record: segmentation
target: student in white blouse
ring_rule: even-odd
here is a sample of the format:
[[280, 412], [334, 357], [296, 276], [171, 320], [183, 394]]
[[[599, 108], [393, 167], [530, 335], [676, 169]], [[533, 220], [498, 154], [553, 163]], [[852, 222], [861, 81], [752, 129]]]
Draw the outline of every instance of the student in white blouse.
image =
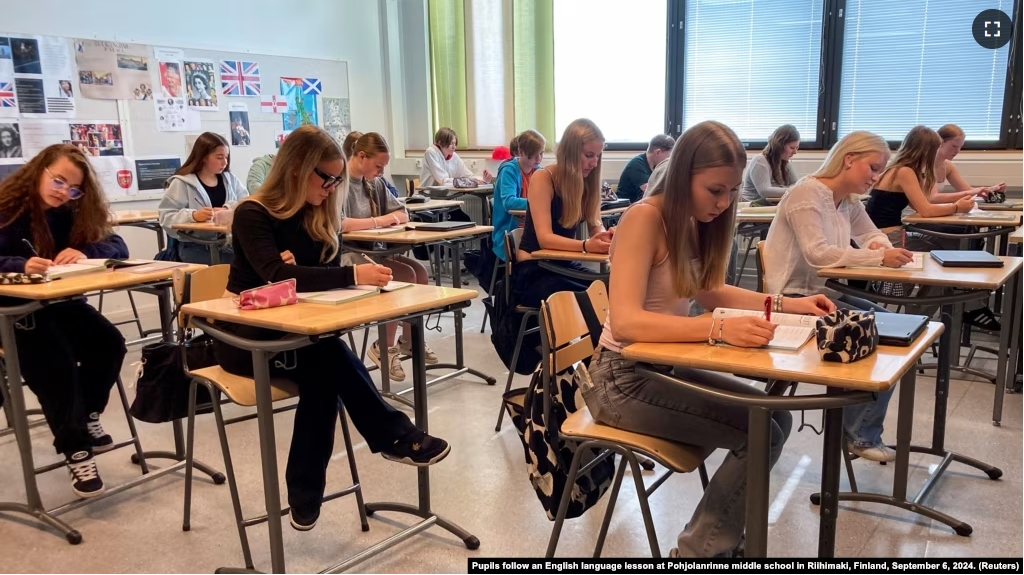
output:
[[486, 183], [494, 178], [485, 169], [484, 173], [484, 179], [476, 178], [455, 151], [458, 141], [457, 134], [451, 128], [443, 127], [437, 131], [434, 137], [434, 144], [425, 151], [420, 177], [420, 186], [437, 186], [452, 185], [455, 178], [464, 177], [470, 177], [475, 179], [480, 183]]
[[[802, 296], [824, 293], [840, 308], [886, 311], [872, 303], [827, 289], [823, 278], [817, 277], [817, 269], [850, 266], [873, 266], [900, 267], [913, 260], [912, 252], [892, 246], [888, 238], [874, 225], [855, 195], [867, 193], [877, 182], [888, 162], [889, 150], [884, 138], [868, 132], [859, 131], [848, 134], [833, 147], [817, 172], [800, 180], [783, 197], [766, 239], [764, 258], [766, 293], [781, 293], [788, 296]], [[896, 453], [883, 443], [881, 437], [887, 405], [892, 394], [891, 390], [879, 394], [875, 402], [844, 408], [844, 426], [853, 453], [872, 461], [893, 461]]]

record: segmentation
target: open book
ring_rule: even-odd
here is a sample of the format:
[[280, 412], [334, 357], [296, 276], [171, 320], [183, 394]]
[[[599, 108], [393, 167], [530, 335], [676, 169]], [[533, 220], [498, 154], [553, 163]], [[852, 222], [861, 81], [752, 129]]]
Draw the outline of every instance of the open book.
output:
[[396, 225], [382, 228], [361, 230], [357, 232], [350, 232], [353, 233], [365, 234], [384, 235], [406, 231], [406, 227], [405, 224]]
[[[810, 339], [814, 336], [817, 317], [783, 313], [771, 313], [771, 322], [777, 326], [773, 339], [765, 347], [776, 349], [795, 350], [800, 348]], [[713, 317], [717, 319], [742, 317], [746, 316], [763, 317], [764, 311], [743, 310], [728, 308], [716, 308], [713, 313]]]
[[301, 292], [297, 294], [298, 301], [304, 303], [311, 303], [337, 305], [359, 300], [376, 295], [382, 292], [390, 292], [409, 287], [414, 284], [403, 282], [392, 281], [385, 286], [381, 287], [365, 285], [359, 285], [349, 288], [312, 292]]
[[80, 260], [80, 263], [54, 265], [50, 266], [45, 273], [46, 277], [51, 280], [62, 279], [95, 272], [105, 271], [107, 267], [103, 260]]
[[[926, 255], [925, 253], [914, 252], [914, 260], [899, 268], [888, 268], [886, 269], [899, 270], [924, 270], [924, 259]], [[847, 266], [847, 269], [879, 269], [883, 266]]]

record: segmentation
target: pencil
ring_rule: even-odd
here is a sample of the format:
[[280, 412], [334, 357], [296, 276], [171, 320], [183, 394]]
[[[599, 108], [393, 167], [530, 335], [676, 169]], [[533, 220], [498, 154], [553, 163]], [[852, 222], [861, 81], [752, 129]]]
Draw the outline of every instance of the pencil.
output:
[[378, 264], [364, 253], [360, 254], [367, 262], [374, 265], [378, 265]]
[[905, 249], [906, 247], [906, 230], [905, 227], [902, 231], [901, 244], [901, 248]]

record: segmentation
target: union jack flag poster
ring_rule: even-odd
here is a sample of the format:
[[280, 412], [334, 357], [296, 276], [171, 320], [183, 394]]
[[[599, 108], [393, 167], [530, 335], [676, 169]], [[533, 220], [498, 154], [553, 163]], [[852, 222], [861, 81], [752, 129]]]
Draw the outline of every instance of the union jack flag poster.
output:
[[261, 95], [261, 86], [259, 65], [255, 62], [239, 61], [221, 61], [220, 68], [222, 94], [229, 96], [238, 96], [257, 97]]
[[0, 108], [17, 108], [16, 98], [13, 84], [10, 82], [0, 82]]

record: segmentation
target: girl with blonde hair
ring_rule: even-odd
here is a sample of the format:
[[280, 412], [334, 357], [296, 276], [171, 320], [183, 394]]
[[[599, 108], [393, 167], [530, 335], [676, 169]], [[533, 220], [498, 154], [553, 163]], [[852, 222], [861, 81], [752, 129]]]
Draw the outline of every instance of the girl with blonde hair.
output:
[[[611, 250], [610, 308], [601, 336], [598, 352], [589, 369], [594, 386], [583, 389], [583, 396], [594, 419], [606, 425], [689, 444], [729, 450], [669, 556], [678, 557], [729, 557], [741, 551], [745, 522], [744, 488], [746, 479], [748, 417], [746, 408], [726, 406], [696, 398], [680, 387], [645, 378], [636, 372], [636, 363], [621, 356], [622, 348], [636, 342], [709, 342], [722, 343], [749, 348], [763, 346], [773, 339], [775, 325], [759, 317], [742, 317], [723, 320], [688, 316], [692, 300], [709, 310], [718, 307], [763, 310], [767, 295], [725, 285], [726, 264], [734, 232], [735, 203], [746, 161], [745, 149], [732, 130], [720, 123], [708, 121], [692, 126], [676, 141], [663, 185], [624, 212]], [[764, 393], [729, 377], [700, 370], [676, 368], [678, 377], [734, 392], [759, 395]], [[788, 298], [778, 296], [771, 299], [785, 313], [822, 315], [835, 309], [826, 297]], [[770, 462], [774, 465], [791, 430], [792, 419], [788, 412], [772, 413]]]
[[[391, 270], [376, 264], [342, 266], [339, 251], [340, 224], [338, 199], [346, 193], [348, 174], [345, 159], [337, 142], [324, 130], [307, 124], [292, 132], [281, 147], [266, 181], [257, 193], [237, 207], [232, 229], [236, 257], [230, 267], [227, 290], [234, 294], [281, 280], [295, 279], [298, 292], [329, 290], [359, 284], [381, 286], [391, 281]], [[342, 404], [372, 452], [379, 452], [387, 459], [422, 467], [444, 459], [451, 449], [446, 441], [424, 434], [406, 416], [383, 401], [363, 364], [339, 337], [325, 337], [310, 345], [296, 350], [294, 359], [287, 362], [270, 360], [270, 376], [290, 379], [298, 385], [299, 397], [286, 473], [291, 525], [301, 531], [312, 529], [317, 521], [324, 492], [327, 466], [331, 460], [338, 410]], [[248, 377], [253, 376], [252, 354], [216, 340], [214, 349], [218, 364], [231, 373]], [[283, 336], [282, 332], [224, 322], [220, 328], [248, 339], [276, 339]]]

